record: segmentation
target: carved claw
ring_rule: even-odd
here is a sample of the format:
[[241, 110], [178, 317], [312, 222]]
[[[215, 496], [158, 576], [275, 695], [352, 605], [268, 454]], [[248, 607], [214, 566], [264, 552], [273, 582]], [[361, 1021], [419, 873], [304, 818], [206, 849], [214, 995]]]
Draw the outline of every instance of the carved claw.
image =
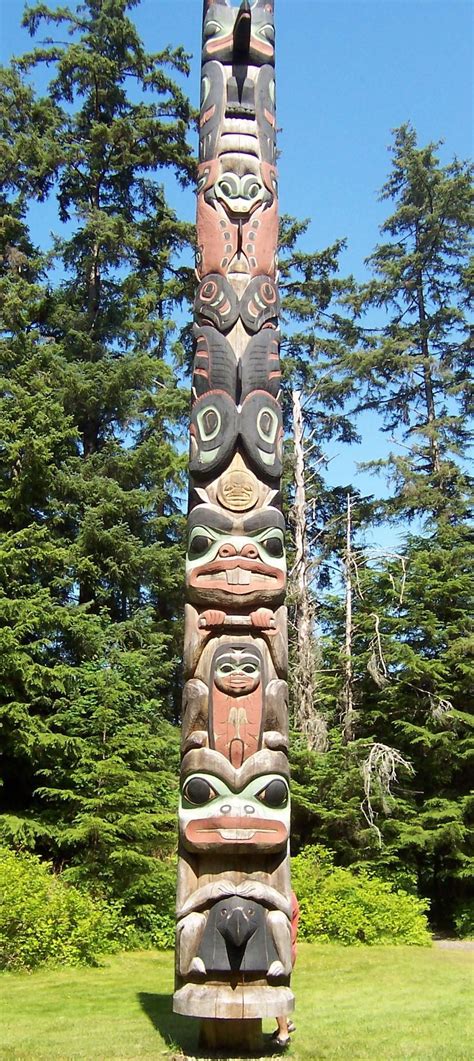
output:
[[206, 975], [206, 969], [203, 959], [195, 955], [190, 963], [188, 973], [188, 975], [192, 974], [197, 975], [201, 977]]
[[275, 979], [280, 978], [285, 975], [284, 967], [281, 961], [275, 960], [270, 964], [267, 974], [267, 979]]

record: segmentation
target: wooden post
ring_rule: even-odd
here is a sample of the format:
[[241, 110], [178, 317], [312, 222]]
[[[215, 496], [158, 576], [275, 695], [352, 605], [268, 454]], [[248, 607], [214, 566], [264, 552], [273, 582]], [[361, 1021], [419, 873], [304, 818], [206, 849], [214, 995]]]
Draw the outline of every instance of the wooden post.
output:
[[181, 782], [180, 787], [175, 1012], [202, 1018], [202, 1041], [214, 1049], [260, 1050], [262, 1017], [286, 1016], [293, 1008], [290, 925], [292, 909], [288, 851], [290, 814], [288, 765], [286, 571], [283, 515], [279, 504], [283, 430], [280, 394], [277, 268], [278, 211], [276, 173], [273, 0], [244, 0], [237, 9], [225, 0], [205, 0], [204, 7], [197, 211], [197, 288], [194, 310], [194, 356], [190, 442]]

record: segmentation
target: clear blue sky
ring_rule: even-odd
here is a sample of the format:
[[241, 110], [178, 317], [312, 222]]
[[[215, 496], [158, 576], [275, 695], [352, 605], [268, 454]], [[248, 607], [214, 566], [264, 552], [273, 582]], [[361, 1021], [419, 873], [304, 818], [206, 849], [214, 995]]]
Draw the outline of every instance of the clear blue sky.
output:
[[[473, 6], [466, 0], [276, 0], [278, 122], [280, 129], [280, 207], [283, 212], [313, 219], [306, 249], [323, 248], [339, 236], [349, 239], [342, 269], [361, 277], [364, 260], [378, 239], [378, 226], [387, 212], [387, 205], [377, 202], [377, 193], [386, 178], [391, 163], [387, 151], [393, 128], [409, 120], [416, 128], [420, 143], [442, 139], [441, 160], [447, 163], [455, 154], [464, 159], [472, 155], [473, 105]], [[148, 50], [159, 50], [167, 44], [181, 44], [193, 55], [192, 72], [185, 87], [198, 105], [202, 0], [145, 0], [131, 12]], [[0, 59], [4, 62], [30, 48], [30, 38], [20, 26], [24, 0], [0, 0]], [[374, 457], [382, 443], [373, 418], [364, 421], [364, 444], [338, 456], [331, 466], [331, 476], [340, 482], [350, 479], [355, 461]], [[170, 188], [170, 199], [183, 217], [194, 218], [194, 194]], [[43, 206], [34, 219], [36, 227], [58, 227]], [[357, 483], [366, 492], [377, 487], [363, 475]], [[39, 228], [33, 235], [40, 241]]]

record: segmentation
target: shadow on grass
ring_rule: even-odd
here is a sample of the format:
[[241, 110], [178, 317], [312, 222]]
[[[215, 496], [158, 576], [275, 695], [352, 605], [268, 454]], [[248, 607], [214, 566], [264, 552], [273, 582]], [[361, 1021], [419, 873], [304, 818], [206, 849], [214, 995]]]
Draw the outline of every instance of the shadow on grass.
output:
[[159, 1033], [166, 1044], [172, 1050], [189, 1053], [196, 1057], [205, 1056], [198, 1051], [199, 1022], [197, 1019], [190, 1019], [174, 1013], [172, 1007], [172, 994], [159, 994], [140, 992], [137, 997], [144, 1012], [154, 1027]]
[[[211, 1056], [208, 1050], [203, 1051], [198, 1044], [200, 1022], [198, 1018], [188, 1018], [172, 1012], [172, 994], [154, 994], [141, 991], [137, 996], [142, 1009], [152, 1024], [171, 1051], [176, 1053], [189, 1054], [194, 1058], [207, 1058]], [[264, 1048], [259, 1057], [266, 1057], [275, 1056], [275, 1047], [269, 1035], [264, 1035]], [[238, 1056], [235, 1051], [230, 1052], [220, 1051], [212, 1056], [223, 1058], [227, 1057], [232, 1058]]]

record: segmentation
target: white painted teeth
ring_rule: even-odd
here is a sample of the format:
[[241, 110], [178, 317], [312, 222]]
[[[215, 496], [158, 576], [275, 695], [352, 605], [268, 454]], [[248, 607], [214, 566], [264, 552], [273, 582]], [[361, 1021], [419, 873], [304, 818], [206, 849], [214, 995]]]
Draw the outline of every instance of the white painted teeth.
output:
[[199, 577], [203, 579], [207, 582], [223, 582], [225, 579], [229, 585], [248, 585], [255, 582], [263, 583], [274, 582], [275, 576], [238, 567], [210, 573], [202, 572]]
[[225, 572], [228, 585], [246, 585], [250, 584], [252, 573], [248, 570], [237, 567], [236, 568], [230, 569]]
[[254, 836], [255, 830], [237, 829], [219, 829], [220, 834], [223, 839], [231, 841], [234, 840], [238, 841], [241, 840], [250, 840]]

